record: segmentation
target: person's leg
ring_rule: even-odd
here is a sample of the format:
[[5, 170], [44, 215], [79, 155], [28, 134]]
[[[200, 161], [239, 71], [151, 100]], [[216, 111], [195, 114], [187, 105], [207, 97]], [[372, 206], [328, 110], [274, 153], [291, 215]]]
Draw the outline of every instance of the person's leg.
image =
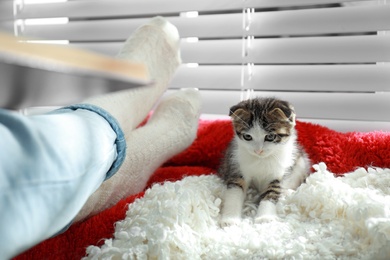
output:
[[[137, 59], [147, 65], [155, 82], [152, 87], [136, 90], [120, 92], [87, 100], [84, 104], [76, 105], [67, 110], [57, 111], [51, 114], [27, 118], [5, 111], [0, 116], [0, 225], [0, 258], [9, 258], [27, 248], [53, 235], [69, 223], [81, 208], [88, 196], [96, 190], [105, 178], [110, 177], [125, 158], [123, 150], [119, 151], [117, 146], [124, 146], [123, 135], [128, 136], [144, 117], [165, 89], [168, 81], [179, 64], [178, 43], [178, 32], [171, 34], [166, 32], [177, 30], [159, 17], [151, 23], [136, 31], [134, 36], [125, 45], [125, 49], [133, 49], [133, 54], [129, 55], [129, 59]], [[100, 106], [103, 113], [108, 112], [106, 117], [102, 117], [98, 113], [87, 111], [89, 109], [97, 112]], [[91, 108], [88, 103], [99, 107]], [[112, 122], [117, 120], [118, 124]]]
[[[154, 116], [155, 120], [161, 116], [161, 126], [170, 123], [172, 133], [177, 134], [177, 148], [166, 144], [172, 140], [167, 140], [165, 131], [170, 131], [162, 127], [164, 131], [160, 131], [156, 124], [150, 124], [146, 127], [133, 131], [146, 116], [166, 89], [170, 79], [180, 63], [179, 42], [179, 36], [175, 27], [158, 16], [146, 25], [141, 27], [127, 40], [118, 57], [135, 61], [146, 62], [151, 78], [155, 83], [150, 87], [142, 88], [90, 99], [84, 102], [102, 107], [118, 118], [126, 137], [127, 147], [127, 156], [125, 162], [116, 175], [101, 186], [91, 197], [76, 218], [75, 221], [80, 221], [113, 205], [126, 196], [137, 193], [145, 188], [146, 182], [157, 167], [174, 154], [179, 152], [189, 145], [195, 137], [200, 103], [200, 96], [196, 91], [190, 90], [182, 92], [175, 97], [178, 101], [171, 102], [173, 107], [182, 100], [186, 105], [181, 106], [179, 112], [170, 112], [168, 108], [164, 109], [165, 113], [158, 112], [159, 116]], [[181, 114], [192, 114], [189, 118], [183, 120]], [[170, 148], [164, 149], [157, 143], [163, 143]], [[188, 130], [194, 133], [188, 136]], [[183, 133], [187, 133], [184, 139]], [[166, 104], [171, 103], [166, 100]]]
[[[78, 212], [91, 194], [97, 189], [107, 176], [112, 166], [117, 157], [118, 167], [123, 161], [125, 150], [125, 141], [119, 128], [117, 134], [104, 118], [96, 113], [81, 109], [75, 111], [63, 108], [49, 115], [26, 117], [14, 112], [0, 110], [0, 248], [0, 259], [7, 259], [45, 239], [54, 235], [70, 222]], [[117, 138], [122, 136], [121, 140]]]
[[89, 199], [75, 219], [75, 221], [79, 221], [96, 214], [114, 205], [120, 200], [134, 194], [141, 192], [146, 186], [147, 182], [154, 171], [168, 159], [187, 148], [195, 139], [197, 130], [199, 116], [200, 102], [200, 96], [197, 90], [191, 89], [185, 89], [177, 92], [163, 99], [145, 126], [139, 128], [133, 131], [127, 138], [127, 151], [126, 158], [123, 165], [114, 176], [102, 184], [99, 188]]

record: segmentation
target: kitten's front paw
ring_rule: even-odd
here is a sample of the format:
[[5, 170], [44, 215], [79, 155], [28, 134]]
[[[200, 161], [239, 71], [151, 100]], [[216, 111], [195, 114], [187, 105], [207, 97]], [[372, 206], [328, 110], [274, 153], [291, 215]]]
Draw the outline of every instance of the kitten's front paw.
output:
[[238, 225], [240, 223], [240, 219], [239, 218], [227, 217], [226, 218], [222, 218], [220, 221], [220, 224], [221, 228], [227, 227], [235, 225]]
[[281, 220], [280, 219], [278, 216], [274, 215], [263, 215], [261, 216], [257, 216], [255, 219], [255, 223], [259, 224], [272, 222], [277, 221]]

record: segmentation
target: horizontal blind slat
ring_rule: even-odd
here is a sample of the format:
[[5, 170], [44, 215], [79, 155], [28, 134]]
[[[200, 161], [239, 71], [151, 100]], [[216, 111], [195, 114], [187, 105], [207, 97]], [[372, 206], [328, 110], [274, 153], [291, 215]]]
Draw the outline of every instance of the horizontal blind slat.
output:
[[[272, 96], [287, 100], [294, 106], [297, 113], [298, 118], [346, 120], [376, 121], [383, 122], [390, 122], [390, 113], [384, 113], [390, 110], [390, 93], [311, 93], [261, 92], [255, 91], [254, 96]], [[240, 91], [224, 91], [222, 94], [221, 91], [203, 90], [199, 93], [201, 93], [203, 100], [202, 113], [221, 114], [225, 115], [228, 114], [229, 108], [240, 101]]]
[[[304, 66], [283, 65], [279, 66], [253, 66], [251, 80], [246, 82], [245, 88], [266, 91], [324, 91], [345, 92], [390, 91], [390, 65], [346, 65]], [[178, 70], [170, 85], [171, 88], [181, 88], [186, 87], [203, 89], [208, 90], [235, 90], [240, 89], [242, 68], [240, 65], [232, 66], [201, 66], [193, 68], [182, 65]]]
[[209, 64], [212, 63], [230, 63], [232, 64], [244, 62], [248, 63], [271, 64], [296, 63], [300, 64], [307, 63], [355, 63], [378, 62], [386, 62], [390, 61], [390, 36], [350, 36], [346, 37], [314, 37], [292, 38], [266, 39], [256, 39], [252, 41], [248, 56], [242, 59], [242, 44], [241, 40], [233, 40], [219, 41], [215, 40], [192, 43], [183, 42], [181, 46], [182, 48], [182, 57], [184, 62]]
[[[118, 19], [108, 20], [86, 21], [75, 21], [64, 24], [42, 25], [25, 25], [21, 35], [28, 37], [40, 38], [54, 40], [87, 41], [101, 41], [124, 40], [138, 27], [147, 22], [151, 18], [141, 18], [139, 19]], [[236, 37], [242, 37], [242, 14], [227, 14], [225, 15], [209, 15], [196, 18], [167, 17], [167, 20], [174, 24], [178, 29], [181, 37], [217, 38]]]
[[[166, 0], [162, 2], [158, 0], [134, 0], [130, 1], [126, 0], [107, 0], [105, 1], [87, 0], [81, 1], [70, 1], [61, 3], [57, 3], [33, 5], [25, 5], [21, 11], [16, 17], [17, 19], [36, 18], [68, 17], [71, 18], [88, 18], [122, 16], [145, 16], [161, 15], [188, 11], [211, 12], [222, 11], [241, 10], [244, 2], [235, 0], [216, 1], [202, 0], [193, 1], [173, 0]], [[314, 2], [310, 0], [246, 0], [245, 6], [256, 8], [272, 8], [298, 6], [304, 6], [339, 3], [357, 1], [365, 1], [363, 0], [318, 0]]]
[[24, 36], [24, 37], [39, 38], [47, 40], [58, 40], [81, 41], [123, 41], [136, 30], [136, 28], [150, 20], [149, 18], [143, 18], [141, 19], [129, 19], [86, 21], [75, 21], [64, 24], [29, 25], [25, 25], [20, 34]]
[[289, 38], [281, 40], [275, 39], [267, 39], [254, 41], [253, 46], [247, 61], [256, 63], [264, 60], [268, 60], [272, 63], [284, 63], [288, 62], [307, 63], [354, 63], [377, 62], [385, 62], [390, 61], [390, 36], [370, 36], [354, 36], [332, 37]]
[[353, 7], [337, 8], [323, 8], [304, 10], [283, 11], [269, 12], [259, 12], [252, 15], [252, 23], [246, 35], [261, 36], [268, 36], [299, 35], [299, 36], [310, 35], [352, 33], [373, 32], [390, 29], [390, 5], [376, 6]]
[[[266, 36], [271, 37], [283, 35], [314, 35], [326, 34], [368, 32], [386, 30], [390, 30], [390, 5], [386, 6], [377, 6], [342, 8], [327, 8], [291, 11], [255, 13], [252, 18], [252, 26], [244, 34], [249, 35], [265, 37]], [[27, 37], [36, 37], [54, 40], [89, 41], [97, 41], [122, 40], [126, 39], [128, 35], [138, 27], [148, 21], [148, 17], [138, 19], [121, 19], [86, 21], [72, 21], [66, 24], [58, 25], [25, 25], [22, 34]], [[237, 38], [242, 37], [243, 33], [242, 26], [242, 14], [207, 15], [194, 18], [172, 17], [166, 18], [177, 27], [182, 37], [217, 38]]]
[[[198, 10], [199, 11], [219, 11], [238, 10], [242, 8], [242, 3], [234, 0], [216, 1], [199, 0], [195, 1], [167, 0], [163, 2], [156, 0], [150, 0], [146, 1], [142, 0], [134, 0], [130, 1], [124, 0], [98, 1], [91, 1], [86, 0], [82, 1], [71, 1], [63, 3], [57, 3], [42, 5], [27, 5], [20, 14], [16, 17], [20, 19], [30, 18], [53, 17], [86, 18], [132, 16], [147, 16], [175, 14], [182, 12]], [[256, 1], [250, 0], [251, 3], [256, 7]]]

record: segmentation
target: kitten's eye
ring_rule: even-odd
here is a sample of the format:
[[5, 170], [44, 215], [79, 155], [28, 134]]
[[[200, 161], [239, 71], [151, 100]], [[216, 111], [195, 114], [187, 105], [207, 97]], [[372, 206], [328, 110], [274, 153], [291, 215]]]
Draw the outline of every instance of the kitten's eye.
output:
[[248, 134], [243, 134], [242, 136], [244, 140], [249, 141], [253, 140], [252, 139], [252, 136]]
[[269, 134], [265, 136], [265, 141], [271, 142], [275, 140], [277, 136], [274, 134]]

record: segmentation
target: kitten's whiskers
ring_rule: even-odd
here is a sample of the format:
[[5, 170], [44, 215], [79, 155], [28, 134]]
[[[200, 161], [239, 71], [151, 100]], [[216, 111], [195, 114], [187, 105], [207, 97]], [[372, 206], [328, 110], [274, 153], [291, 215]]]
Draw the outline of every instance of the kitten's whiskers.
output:
[[279, 156], [275, 154], [271, 154], [271, 157], [275, 158], [277, 161], [280, 161], [280, 157]]

